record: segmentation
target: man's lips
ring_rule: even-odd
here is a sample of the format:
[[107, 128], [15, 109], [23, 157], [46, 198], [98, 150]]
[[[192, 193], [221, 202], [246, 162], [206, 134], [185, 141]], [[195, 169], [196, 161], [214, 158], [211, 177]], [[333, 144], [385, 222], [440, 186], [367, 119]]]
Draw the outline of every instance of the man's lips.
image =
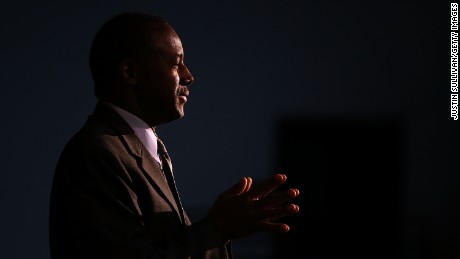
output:
[[187, 87], [182, 87], [184, 88], [179, 89], [178, 95], [180, 99], [184, 101], [185, 103], [187, 100], [188, 95], [189, 97], [189, 91]]
[[189, 96], [189, 92], [190, 91], [187, 90], [179, 92], [179, 96], [183, 96], [188, 97]]

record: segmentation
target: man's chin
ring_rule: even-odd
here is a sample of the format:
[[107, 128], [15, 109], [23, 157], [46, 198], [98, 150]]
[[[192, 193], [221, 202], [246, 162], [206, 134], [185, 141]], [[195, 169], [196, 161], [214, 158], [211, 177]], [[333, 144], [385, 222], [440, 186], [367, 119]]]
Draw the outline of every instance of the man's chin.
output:
[[176, 119], [182, 118], [185, 114], [184, 109], [184, 105], [179, 104], [179, 105], [176, 106], [176, 113], [177, 117]]
[[175, 119], [179, 119], [185, 116], [185, 113], [183, 109], [179, 110], [178, 111], [178, 117]]
[[163, 124], [168, 123], [175, 120], [182, 118], [185, 114], [183, 109], [177, 109], [173, 112], [169, 113], [169, 115], [168, 116], [164, 116], [162, 121], [159, 123]]

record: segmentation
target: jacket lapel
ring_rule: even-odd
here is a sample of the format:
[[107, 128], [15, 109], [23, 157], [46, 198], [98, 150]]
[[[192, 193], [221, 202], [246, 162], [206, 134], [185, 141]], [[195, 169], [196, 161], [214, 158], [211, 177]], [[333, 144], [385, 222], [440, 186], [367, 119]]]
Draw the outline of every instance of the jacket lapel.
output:
[[141, 141], [137, 136], [134, 131], [115, 110], [100, 102], [96, 106], [94, 116], [111, 126], [116, 132], [126, 148], [133, 157], [140, 162], [140, 169], [149, 181], [159, 192], [168, 203], [172, 209], [176, 212], [176, 215], [180, 221], [182, 221], [179, 213], [179, 209], [176, 203], [173, 195], [171, 191], [160, 167], [156, 160], [151, 155]]

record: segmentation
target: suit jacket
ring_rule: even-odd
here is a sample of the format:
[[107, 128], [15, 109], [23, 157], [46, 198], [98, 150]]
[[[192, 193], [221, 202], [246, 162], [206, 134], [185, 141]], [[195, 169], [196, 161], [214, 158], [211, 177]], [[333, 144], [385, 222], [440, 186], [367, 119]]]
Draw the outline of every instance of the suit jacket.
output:
[[116, 111], [102, 103], [98, 103], [94, 112], [83, 127], [66, 145], [59, 159], [53, 181], [50, 204], [50, 250], [52, 259], [83, 259], [96, 258], [101, 259], [206, 258], [230, 258], [231, 254], [218, 234], [211, 220], [204, 219], [192, 224], [186, 215], [184, 223], [181, 219], [178, 206], [158, 164], [151, 156], [146, 148], [130, 127]]

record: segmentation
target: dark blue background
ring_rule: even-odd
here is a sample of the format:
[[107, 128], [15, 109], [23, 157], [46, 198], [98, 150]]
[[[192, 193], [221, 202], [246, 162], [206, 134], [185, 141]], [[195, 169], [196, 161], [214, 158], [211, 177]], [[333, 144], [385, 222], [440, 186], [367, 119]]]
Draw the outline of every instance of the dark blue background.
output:
[[[279, 120], [285, 117], [332, 116], [402, 117], [405, 127], [405, 137], [402, 142], [404, 184], [400, 202], [405, 205], [402, 214], [415, 215], [424, 219], [411, 233], [431, 233], [423, 242], [414, 244], [409, 238], [403, 242], [413, 254], [420, 254], [427, 245], [438, 258], [459, 252], [458, 198], [459, 122], [450, 119], [449, 56], [449, 28], [450, 6], [421, 1], [361, 3], [322, 3], [318, 1], [124, 1], [19, 1], [2, 5], [0, 16], [1, 93], [0, 98], [2, 149], [0, 183], [0, 258], [48, 258], [48, 202], [52, 176], [59, 154], [67, 140], [79, 129], [93, 109], [95, 103], [88, 63], [88, 52], [93, 37], [101, 25], [112, 16], [123, 11], [142, 11], [166, 17], [180, 35], [185, 49], [185, 60], [195, 77], [184, 119], [157, 128], [173, 158], [177, 182], [185, 208], [191, 212], [192, 220], [201, 217], [217, 195], [244, 176], [252, 176], [256, 181], [276, 173], [275, 133]], [[235, 241], [236, 253], [266, 256], [275, 248], [266, 235], [252, 242]]]

